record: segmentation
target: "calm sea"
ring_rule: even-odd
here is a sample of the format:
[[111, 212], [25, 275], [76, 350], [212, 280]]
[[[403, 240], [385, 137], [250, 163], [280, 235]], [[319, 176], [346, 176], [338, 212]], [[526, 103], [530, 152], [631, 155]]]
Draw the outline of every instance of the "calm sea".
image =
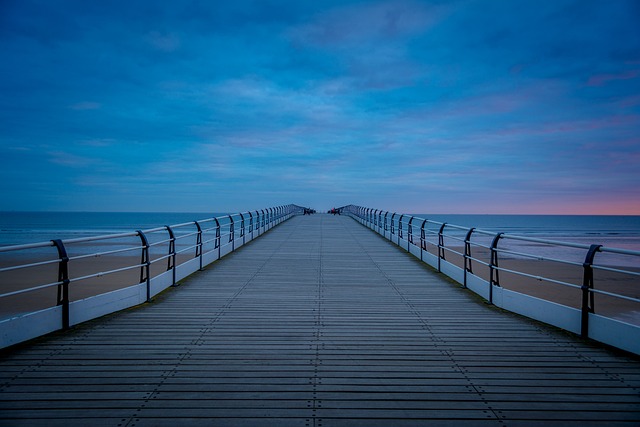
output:
[[[474, 227], [484, 230], [563, 241], [577, 242], [587, 244], [601, 244], [605, 246], [625, 249], [640, 250], [640, 216], [577, 216], [555, 215], [445, 215], [415, 214], [415, 216], [436, 221], [468, 227]], [[111, 213], [89, 212], [0, 212], [0, 246], [40, 242], [55, 239], [66, 239], [115, 233], [129, 232], [139, 229], [143, 230], [167, 225], [171, 225], [225, 215], [221, 213]]]
[[224, 215], [223, 213], [135, 213], [91, 212], [0, 212], [0, 246], [41, 242], [56, 239], [68, 239], [109, 234], [122, 233], [138, 230], [144, 230], [167, 225], [172, 225]]
[[473, 227], [484, 230], [544, 239], [587, 244], [599, 244], [605, 246], [640, 251], [640, 216], [625, 216], [601, 215], [595, 216], [579, 215], [439, 215], [418, 214], [414, 215], [425, 219], [468, 227]]

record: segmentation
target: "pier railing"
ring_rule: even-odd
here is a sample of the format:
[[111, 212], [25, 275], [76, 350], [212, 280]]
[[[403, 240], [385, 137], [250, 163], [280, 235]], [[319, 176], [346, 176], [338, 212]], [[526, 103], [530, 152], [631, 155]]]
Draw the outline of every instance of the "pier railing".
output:
[[349, 205], [340, 209], [345, 213], [485, 299], [494, 305], [628, 351], [640, 354], [640, 251], [607, 247], [596, 243], [566, 242], [536, 238], [460, 226], [378, 209]]
[[305, 208], [295, 205], [284, 205], [149, 229], [122, 233], [62, 240], [56, 239], [39, 243], [0, 247], [0, 348], [2, 348], [120, 310], [146, 302], [170, 286], [174, 286], [182, 279], [230, 253], [296, 214], [302, 214]]

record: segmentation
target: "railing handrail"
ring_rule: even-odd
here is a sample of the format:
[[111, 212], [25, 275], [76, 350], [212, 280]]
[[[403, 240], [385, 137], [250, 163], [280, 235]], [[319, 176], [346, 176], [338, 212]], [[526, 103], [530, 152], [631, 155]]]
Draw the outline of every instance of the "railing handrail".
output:
[[[456, 254], [464, 260], [463, 279], [458, 281], [467, 287], [467, 278], [472, 272], [472, 265], [478, 264], [489, 268], [488, 293], [488, 302], [493, 303], [493, 287], [500, 287], [500, 272], [579, 289], [582, 295], [581, 301], [576, 301], [582, 313], [581, 335], [589, 337], [589, 314], [595, 313], [594, 302], [594, 293], [621, 299], [629, 302], [640, 303], [640, 298], [634, 295], [626, 295], [617, 291], [602, 290], [596, 287], [593, 271], [598, 270], [622, 274], [630, 278], [640, 277], [640, 265], [628, 268], [613, 264], [606, 265], [594, 255], [601, 253], [608, 253], [640, 258], [640, 251], [627, 249], [525, 236], [511, 233], [505, 233], [468, 227], [430, 220], [413, 215], [401, 214], [399, 221], [394, 220], [398, 214], [391, 211], [377, 210], [354, 205], [347, 205], [342, 209], [376, 232], [383, 235], [408, 251], [412, 251], [411, 246], [415, 247], [419, 254], [413, 253], [423, 261], [426, 253], [430, 253], [434, 260], [432, 265], [441, 272], [441, 262], [446, 261], [446, 254]], [[561, 278], [555, 278], [549, 275], [538, 275], [499, 265], [500, 255], [509, 255], [518, 259], [531, 259], [558, 263], [576, 268], [582, 268], [582, 279], [575, 278], [577, 283], [570, 283]], [[554, 248], [573, 249], [583, 251], [583, 261], [579, 262], [555, 257], [538, 255], [504, 247], [503, 241], [521, 241]], [[412, 239], [413, 235], [402, 236], [402, 224], [416, 224], [422, 221], [420, 228], [420, 239]], [[473, 254], [472, 248], [481, 248], [488, 251], [489, 261]], [[472, 236], [482, 235], [493, 240], [488, 245], [473, 239]], [[445, 233], [451, 229], [467, 233], [464, 238], [457, 234]], [[457, 249], [458, 245], [453, 246], [446, 243], [450, 241], [459, 242], [459, 247], [464, 247], [464, 253]], [[400, 232], [394, 232], [396, 221]], [[378, 217], [376, 222], [371, 217], [372, 213]], [[460, 274], [448, 267], [452, 274]], [[384, 215], [384, 225], [379, 221]], [[387, 219], [390, 214], [389, 231]], [[431, 252], [427, 246], [432, 245]], [[435, 236], [431, 240], [426, 237]]]
[[[572, 242], [558, 240], [537, 238], [508, 233], [503, 233], [501, 238], [506, 239], [525, 241], [533, 243], [539, 243], [588, 250], [591, 245]], [[497, 233], [495, 231], [459, 225], [426, 219], [421, 217], [405, 214], [399, 214], [406, 218], [401, 222], [406, 225], [413, 219], [426, 221], [427, 224], [433, 224], [439, 226], [446, 225], [446, 228], [452, 228], [464, 231], [474, 228], [474, 233], [484, 234], [491, 237]], [[627, 255], [640, 256], [640, 251], [611, 247], [602, 246], [598, 251], [601, 252], [608, 252]], [[395, 216], [400, 215], [391, 211], [380, 211], [380, 213], [386, 212]], [[438, 235], [438, 232], [432, 232], [428, 234]]]
[[[199, 268], [203, 269], [202, 260], [204, 246], [209, 243], [215, 243], [215, 247], [207, 252], [207, 255], [214, 251], [218, 252], [217, 259], [245, 244], [247, 240], [252, 240], [287, 219], [308, 209], [294, 204], [289, 204], [252, 211], [239, 212], [171, 225], [151, 228], [144, 230], [67, 239], [55, 239], [47, 241], [25, 244], [0, 246], [0, 255], [15, 252], [29, 255], [29, 250], [45, 248], [58, 248], [57, 256], [49, 253], [46, 260], [38, 259], [19, 264], [20, 258], [16, 258], [16, 263], [0, 268], [0, 273], [47, 265], [58, 264], [58, 276], [44, 282], [0, 294], [0, 298], [19, 295], [58, 285], [58, 305], [63, 304], [63, 328], [69, 327], [69, 285], [80, 281], [135, 269], [141, 269], [139, 284], [147, 283], [147, 302], [151, 296], [150, 283], [152, 279], [149, 267], [163, 260], [168, 260], [167, 271], [171, 271], [173, 278], [171, 283], [176, 284], [176, 269], [189, 261], [178, 263], [177, 256], [192, 252], [196, 252], [194, 258], [200, 258]], [[136, 251], [142, 251], [142, 261], [101, 271], [97, 269], [70, 278], [67, 264], [84, 259]], [[68, 256], [66, 246], [88, 243], [97, 243], [134, 237], [138, 238], [136, 243], [123, 243], [123, 247], [110, 250], [100, 250]], [[165, 247], [168, 243], [169, 253], [151, 258], [151, 249], [155, 247]], [[168, 238], [152, 241], [148, 238], [155, 233], [168, 233]], [[202, 239], [203, 235], [208, 235], [215, 232], [215, 236], [210, 239]], [[202, 229], [201, 224], [212, 223], [212, 227]], [[235, 232], [244, 238], [237, 241], [234, 237]], [[180, 232], [186, 227], [192, 227], [193, 231]], [[247, 227], [252, 226], [255, 219], [256, 229], [248, 230]], [[229, 235], [229, 242], [221, 238]], [[222, 248], [227, 248], [223, 255]]]

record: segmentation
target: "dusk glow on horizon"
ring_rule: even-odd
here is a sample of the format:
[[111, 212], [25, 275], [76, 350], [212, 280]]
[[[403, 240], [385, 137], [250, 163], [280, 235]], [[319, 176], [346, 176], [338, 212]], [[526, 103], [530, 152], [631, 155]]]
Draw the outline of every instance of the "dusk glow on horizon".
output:
[[48, 211], [226, 212], [292, 203], [322, 210], [351, 203], [409, 213], [512, 214], [640, 214], [640, 2], [633, 0], [602, 1], [420, 0], [356, 1], [191, 1], [5, 0], [0, 3], [0, 157], [0, 211]]

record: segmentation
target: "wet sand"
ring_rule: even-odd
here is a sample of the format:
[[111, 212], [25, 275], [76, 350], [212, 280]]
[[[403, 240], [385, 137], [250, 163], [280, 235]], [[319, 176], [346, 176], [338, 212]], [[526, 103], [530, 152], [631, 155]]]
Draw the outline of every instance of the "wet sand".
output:
[[[79, 277], [140, 264], [141, 256], [106, 256], [72, 260], [69, 264], [69, 274], [72, 281], [69, 287], [70, 302], [140, 283], [141, 267], [88, 279], [74, 280]], [[499, 271], [499, 284], [504, 288], [579, 309], [581, 306], [582, 294], [580, 289], [547, 282], [506, 272]], [[582, 286], [583, 268], [550, 261], [505, 258], [498, 261], [500, 267], [573, 284]], [[8, 297], [0, 298], [0, 319], [24, 313], [55, 306], [57, 302], [57, 285], [48, 288]], [[0, 273], [0, 293], [5, 293], [49, 283], [57, 282], [58, 264], [53, 264], [8, 272]], [[630, 323], [640, 325], [640, 304], [622, 299], [595, 294], [595, 312]], [[596, 289], [640, 299], [640, 280], [636, 277], [613, 272], [595, 271], [594, 276]], [[52, 258], [12, 258], [5, 256], [0, 257], [0, 267], [21, 263], [36, 262]], [[485, 280], [489, 280], [489, 267], [477, 262], [472, 262], [472, 272]], [[151, 265], [151, 277], [167, 271], [167, 260], [163, 259]], [[463, 257], [454, 253], [447, 252], [444, 259], [460, 267], [463, 267]], [[489, 263], [489, 251], [476, 250], [473, 255], [485, 262]], [[194, 254], [177, 256], [178, 264], [194, 258]], [[437, 248], [428, 246], [429, 253], [436, 254]]]
[[[583, 267], [545, 260], [499, 257], [498, 267], [575, 285], [577, 288], [551, 282], [504, 271], [498, 271], [499, 285], [504, 288], [550, 301], [574, 308], [581, 309], [582, 303], [582, 292], [580, 288], [583, 282], [584, 271]], [[640, 299], [640, 278], [626, 274], [594, 269], [594, 289]], [[600, 314], [640, 326], [640, 303], [595, 293], [594, 298], [595, 313]], [[470, 261], [473, 274], [488, 281], [490, 276], [489, 267], [478, 262]], [[444, 259], [462, 268], [464, 263], [463, 257], [454, 253], [447, 252]], [[490, 260], [490, 254], [488, 250], [476, 250], [473, 255], [487, 264]], [[621, 267], [623, 269], [639, 272], [638, 268]], [[463, 252], [462, 247], [456, 251]]]
[[[70, 261], [68, 266], [70, 282], [69, 287], [69, 301], [75, 301], [141, 283], [141, 256], [102, 256]], [[57, 304], [58, 284], [49, 287], [12, 296], [0, 298], [0, 319], [20, 314], [52, 307]], [[6, 272], [0, 272], [0, 293], [6, 293], [38, 286], [45, 284], [56, 284], [58, 277], [58, 264], [51, 264]], [[0, 262], [0, 268], [17, 264], [39, 262], [49, 258], [17, 258], [8, 259], [4, 257]], [[162, 259], [152, 264], [150, 268], [151, 278], [167, 271], [168, 264], [167, 259]], [[136, 266], [127, 270], [103, 275], [86, 279], [77, 280], [82, 277], [107, 271]], [[178, 255], [175, 260], [178, 265], [192, 259], [193, 255]]]

